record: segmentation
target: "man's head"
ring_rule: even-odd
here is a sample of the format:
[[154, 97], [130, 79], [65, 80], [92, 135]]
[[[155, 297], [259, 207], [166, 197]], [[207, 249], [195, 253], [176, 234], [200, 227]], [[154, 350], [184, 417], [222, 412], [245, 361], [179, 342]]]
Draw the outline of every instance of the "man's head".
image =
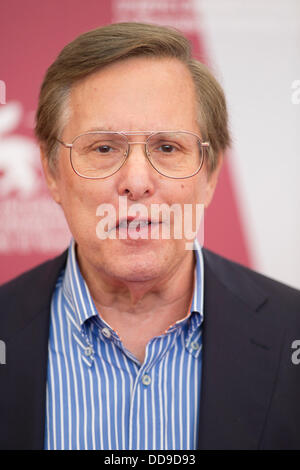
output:
[[[121, 196], [128, 200], [128, 214], [134, 204], [142, 204], [153, 229], [155, 222], [150, 212], [154, 205], [190, 205], [195, 213], [196, 204], [208, 205], [215, 189], [223, 153], [229, 142], [226, 107], [222, 90], [205, 66], [191, 59], [189, 43], [182, 35], [175, 31], [157, 26], [129, 23], [108, 26], [86, 33], [67, 45], [48, 71], [42, 86], [38, 111], [36, 132], [41, 144], [43, 164], [49, 188], [55, 200], [62, 206], [71, 231], [77, 243], [77, 252], [81, 268], [87, 276], [88, 271], [100, 271], [109, 280], [114, 279], [119, 282], [162, 281], [181, 265], [191, 259], [191, 253], [186, 253], [184, 237], [163, 239], [160, 232], [159, 239], [98, 239], [96, 233], [100, 205], [111, 204], [118, 212]], [[105, 178], [90, 178], [101, 159], [101, 168], [109, 166], [106, 159], [116, 156], [115, 141], [107, 140], [104, 146], [83, 144], [81, 159], [92, 153], [92, 159], [85, 160], [85, 178], [78, 175], [71, 166], [69, 149], [57, 141], [69, 144], [79, 135], [102, 130], [127, 133], [130, 144], [130, 154], [118, 171]], [[200, 137], [192, 151], [184, 151], [177, 142], [163, 140], [153, 151], [159, 154], [163, 151], [163, 158], [171, 159], [172, 176], [168, 177], [153, 167], [147, 158], [144, 143], [152, 132], [183, 131]], [[200, 170], [186, 178], [174, 178], [173, 160], [178, 151], [184, 157], [177, 165], [176, 174], [185, 174], [185, 168], [190, 158], [197, 158], [201, 143], [209, 141], [210, 152], [203, 148], [204, 161]], [[159, 213], [159, 225], [164, 224]], [[117, 232], [122, 233], [122, 228], [118, 225]]]
[[49, 67], [41, 88], [36, 123], [36, 134], [39, 140], [43, 144], [47, 156], [53, 165], [57, 155], [58, 145], [56, 139], [60, 137], [70, 111], [68, 106], [71, 87], [82, 79], [110, 64], [132, 57], [176, 58], [187, 67], [191, 75], [195, 86], [199, 127], [203, 140], [209, 141], [210, 145], [207, 156], [208, 169], [211, 173], [216, 168], [219, 156], [224, 151], [230, 142], [226, 104], [222, 89], [206, 66], [200, 62], [192, 58], [190, 43], [181, 33], [173, 29], [150, 24], [132, 23], [118, 23], [98, 28], [81, 35], [63, 49], [53, 64]]

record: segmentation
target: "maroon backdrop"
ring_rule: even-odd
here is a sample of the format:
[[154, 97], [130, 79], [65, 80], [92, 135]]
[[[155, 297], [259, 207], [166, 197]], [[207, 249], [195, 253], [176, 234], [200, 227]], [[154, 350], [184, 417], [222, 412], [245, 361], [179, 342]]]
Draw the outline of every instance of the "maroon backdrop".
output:
[[[37, 104], [39, 88], [46, 70], [65, 44], [84, 31], [121, 19], [132, 20], [156, 21], [172, 25], [179, 17], [186, 26], [185, 31], [193, 43], [195, 53], [197, 57], [209, 62], [204, 49], [204, 41], [200, 31], [195, 29], [192, 20], [192, 3], [181, 0], [173, 0], [171, 9], [157, 9], [157, 3], [153, 2], [153, 7], [151, 11], [151, 0], [147, 4], [147, 10], [141, 18], [141, 5], [137, 0], [133, 0], [129, 6], [120, 0], [88, 0], [84, 2], [77, 0], [53, 0], [49, 1], [31, 0], [11, 0], [2, 3], [0, 17], [0, 39], [1, 49], [0, 78], [6, 85], [6, 104], [0, 104], [0, 283], [7, 281], [16, 275], [63, 250], [68, 244], [70, 235], [60, 209], [51, 200], [45, 185], [39, 161], [38, 148], [33, 136], [34, 114]], [[214, 200], [205, 216], [205, 245], [221, 254], [245, 264], [250, 265], [247, 243], [241, 222], [231, 177], [229, 163], [225, 162]]]

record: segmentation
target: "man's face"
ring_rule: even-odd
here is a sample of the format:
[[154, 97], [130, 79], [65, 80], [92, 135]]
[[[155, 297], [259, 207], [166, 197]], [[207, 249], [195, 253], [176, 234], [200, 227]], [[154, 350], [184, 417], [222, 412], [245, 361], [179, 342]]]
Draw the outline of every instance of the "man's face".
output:
[[[141, 203], [150, 211], [152, 204], [181, 204], [200, 204], [209, 205], [216, 182], [216, 173], [208, 179], [205, 162], [199, 173], [187, 179], [172, 179], [161, 175], [151, 166], [145, 155], [144, 145], [131, 145], [129, 157], [120, 170], [108, 178], [92, 180], [79, 177], [72, 169], [69, 158], [69, 150], [61, 145], [56, 172], [52, 174], [43, 158], [43, 162], [48, 184], [54, 198], [62, 207], [73, 236], [77, 243], [77, 253], [81, 269], [86, 272], [90, 268], [97, 271], [109, 279], [124, 282], [131, 282], [166, 279], [172, 271], [179, 268], [180, 264], [191, 258], [192, 254], [186, 248], [184, 239], [153, 239], [109, 238], [100, 241], [96, 234], [96, 228], [99, 221], [96, 211], [100, 204], [110, 204], [114, 206], [118, 215], [120, 195], [126, 197], [128, 209], [134, 204]], [[92, 130], [129, 131], [152, 131], [185, 130], [200, 135], [197, 119], [196, 97], [192, 79], [185, 65], [175, 59], [142, 58], [127, 59], [108, 66], [78, 83], [71, 89], [70, 104], [70, 117], [61, 137], [63, 141], [69, 143], [78, 135]], [[145, 141], [145, 136], [130, 136], [129, 141]]]

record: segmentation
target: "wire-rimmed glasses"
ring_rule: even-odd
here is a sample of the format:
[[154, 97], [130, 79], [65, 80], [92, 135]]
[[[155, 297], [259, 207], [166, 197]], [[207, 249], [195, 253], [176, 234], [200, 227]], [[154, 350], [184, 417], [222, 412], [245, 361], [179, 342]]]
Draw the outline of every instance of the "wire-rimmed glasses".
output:
[[[70, 149], [70, 159], [71, 165], [76, 174], [84, 178], [93, 179], [102, 179], [111, 176], [115, 173], [122, 167], [129, 155], [131, 145], [138, 144], [145, 146], [145, 154], [149, 162], [156, 171], [162, 175], [171, 178], [188, 178], [198, 173], [202, 166], [204, 159], [204, 149], [209, 147], [209, 142], [202, 142], [198, 135], [189, 131], [178, 130], [180, 131], [158, 131], [154, 132], [150, 131], [128, 132], [98, 131], [91, 131], [79, 135], [69, 144], [57, 139], [61, 144]], [[128, 136], [148, 136], [145, 141], [129, 141]]]

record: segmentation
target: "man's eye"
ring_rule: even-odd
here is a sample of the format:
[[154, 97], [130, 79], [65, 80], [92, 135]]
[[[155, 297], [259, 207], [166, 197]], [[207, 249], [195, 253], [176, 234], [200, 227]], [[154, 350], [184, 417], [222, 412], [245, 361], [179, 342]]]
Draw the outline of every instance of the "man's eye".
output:
[[108, 153], [112, 150], [113, 150], [111, 146], [107, 145], [100, 145], [99, 147], [99, 145], [93, 149], [97, 152], [102, 154], [103, 153]]
[[174, 145], [168, 144], [165, 144], [161, 145], [158, 149], [158, 151], [160, 151], [164, 153], [171, 153], [175, 151], [176, 149]]

